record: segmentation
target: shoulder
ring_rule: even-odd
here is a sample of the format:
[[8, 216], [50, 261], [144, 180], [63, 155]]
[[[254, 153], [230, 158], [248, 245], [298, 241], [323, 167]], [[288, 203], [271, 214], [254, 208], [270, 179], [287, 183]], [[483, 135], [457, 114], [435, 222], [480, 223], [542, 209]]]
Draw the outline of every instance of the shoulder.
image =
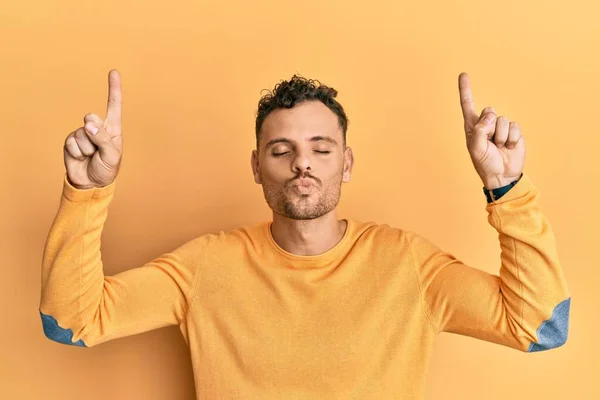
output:
[[404, 250], [411, 248], [423, 249], [425, 248], [438, 250], [438, 246], [418, 231], [406, 228], [393, 226], [386, 223], [378, 223], [373, 221], [367, 222], [353, 221], [352, 224], [354, 225], [357, 236], [357, 242], [360, 241], [371, 244], [380, 248], [400, 248]]
[[386, 223], [379, 223], [374, 221], [362, 222], [364, 221], [351, 220], [351, 226], [353, 226], [355, 231], [364, 239], [382, 238], [391, 237], [397, 237], [402, 235], [407, 231], [401, 228], [392, 226]]
[[202, 247], [211, 252], [230, 251], [235, 251], [236, 248], [244, 248], [250, 246], [257, 246], [258, 243], [262, 243], [265, 239], [266, 231], [268, 228], [268, 222], [261, 222], [259, 223], [243, 225], [233, 228], [219, 230], [199, 235], [189, 241], [197, 246]]
[[365, 244], [375, 246], [382, 249], [392, 246], [397, 248], [400, 245], [405, 245], [408, 234], [409, 236], [412, 232], [400, 227], [396, 227], [386, 223], [380, 223], [373, 221], [364, 222], [353, 220], [351, 225], [356, 236], [356, 241]]

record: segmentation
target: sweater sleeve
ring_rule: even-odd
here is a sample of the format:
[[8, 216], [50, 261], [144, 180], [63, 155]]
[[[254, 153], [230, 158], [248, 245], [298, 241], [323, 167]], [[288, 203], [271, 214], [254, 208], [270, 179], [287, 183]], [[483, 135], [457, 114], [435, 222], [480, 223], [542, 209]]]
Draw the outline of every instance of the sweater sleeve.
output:
[[84, 347], [90, 347], [109, 340], [181, 323], [187, 310], [189, 297], [193, 287], [195, 271], [212, 236], [204, 235], [189, 241], [176, 249], [142, 265], [112, 276], [104, 276], [101, 255], [101, 236], [110, 203], [113, 198], [116, 182], [102, 188], [79, 190], [70, 185], [65, 175], [59, 209], [50, 229], [43, 252], [41, 282], [41, 297], [39, 310], [45, 335], [50, 339], [60, 343]]
[[523, 174], [519, 182], [500, 198], [487, 204], [488, 221], [498, 233], [501, 248], [499, 275], [494, 275], [467, 265], [425, 238], [413, 232], [407, 232], [408, 244], [417, 273], [426, 315], [432, 327], [438, 332], [442, 331], [456, 333], [507, 346], [526, 352], [541, 351], [559, 347], [567, 341], [570, 305], [570, 297], [557, 252], [554, 234], [538, 203], [539, 192], [527, 174]]

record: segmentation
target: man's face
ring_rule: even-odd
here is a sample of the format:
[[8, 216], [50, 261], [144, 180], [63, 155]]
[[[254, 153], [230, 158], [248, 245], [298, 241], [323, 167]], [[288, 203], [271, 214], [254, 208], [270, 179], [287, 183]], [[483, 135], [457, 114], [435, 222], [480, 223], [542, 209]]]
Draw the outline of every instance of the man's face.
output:
[[265, 198], [270, 208], [275, 212], [291, 219], [300, 220], [315, 219], [335, 209], [339, 201], [341, 190], [341, 183], [349, 181], [353, 162], [351, 148], [343, 149], [343, 134], [336, 115], [320, 101], [307, 101], [296, 105], [290, 109], [276, 109], [269, 114], [263, 122], [258, 152], [254, 150], [252, 154], [252, 165], [255, 182], [262, 185]]

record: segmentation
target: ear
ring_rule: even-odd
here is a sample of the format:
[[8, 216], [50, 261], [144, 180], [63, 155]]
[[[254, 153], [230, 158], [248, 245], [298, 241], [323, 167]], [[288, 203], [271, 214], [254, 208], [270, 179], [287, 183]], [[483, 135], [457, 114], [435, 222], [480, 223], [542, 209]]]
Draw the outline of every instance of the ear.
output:
[[255, 183], [259, 184], [263, 184], [260, 176], [260, 170], [258, 154], [257, 150], [253, 150], [252, 152], [251, 159], [251, 165], [253, 173]]
[[343, 171], [342, 182], [346, 183], [350, 181], [352, 170], [354, 163], [353, 153], [351, 148], [347, 146], [344, 152], [344, 162]]

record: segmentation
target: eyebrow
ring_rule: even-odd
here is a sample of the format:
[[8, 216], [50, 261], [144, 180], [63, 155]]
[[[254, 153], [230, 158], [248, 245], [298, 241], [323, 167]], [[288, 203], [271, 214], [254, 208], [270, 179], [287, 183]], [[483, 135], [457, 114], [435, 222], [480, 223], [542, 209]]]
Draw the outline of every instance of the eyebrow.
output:
[[[338, 144], [336, 140], [328, 136], [315, 136], [310, 139], [311, 142], [315, 142], [324, 141], [337, 146], [337, 144]], [[276, 138], [271, 140], [266, 144], [265, 148], [268, 148], [273, 145], [279, 143], [285, 143], [292, 144], [292, 141], [286, 138]]]

